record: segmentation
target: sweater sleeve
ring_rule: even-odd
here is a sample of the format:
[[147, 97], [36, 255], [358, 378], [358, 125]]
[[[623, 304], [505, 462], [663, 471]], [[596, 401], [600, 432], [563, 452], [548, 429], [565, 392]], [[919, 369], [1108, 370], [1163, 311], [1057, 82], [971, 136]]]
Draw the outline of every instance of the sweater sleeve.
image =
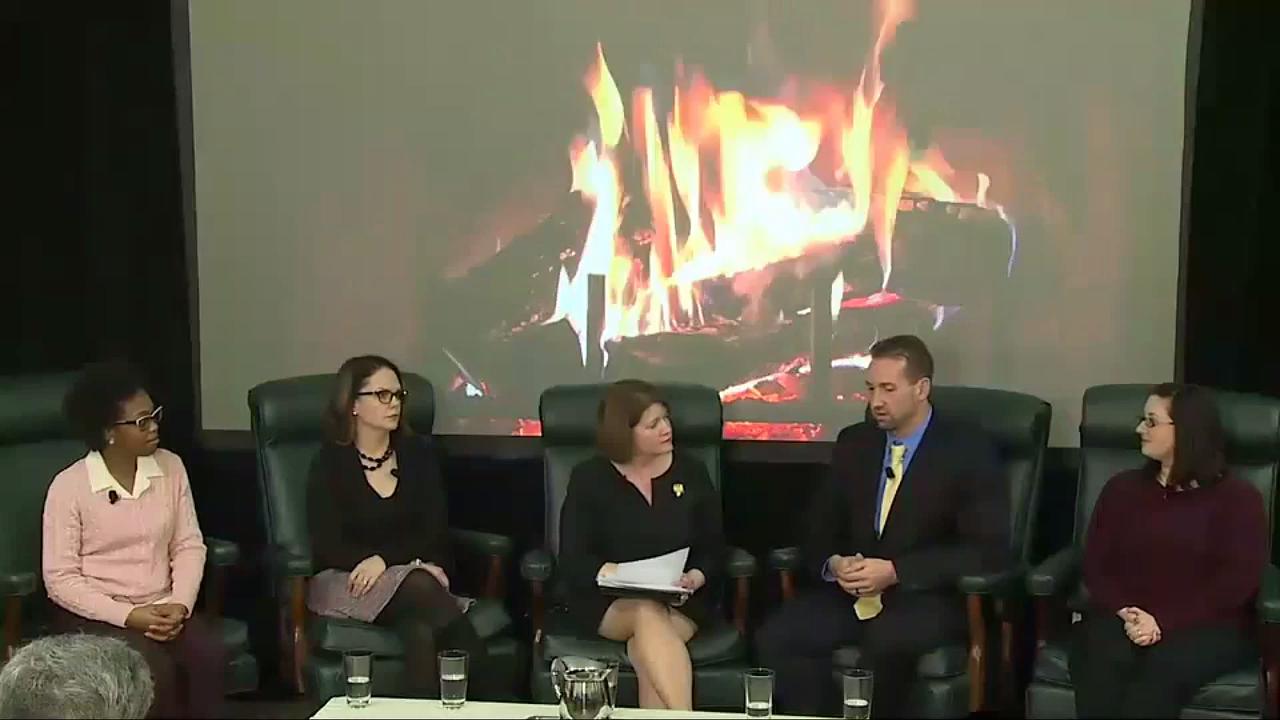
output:
[[177, 456], [173, 454], [174, 466], [166, 472], [175, 484], [175, 523], [169, 546], [170, 561], [172, 577], [173, 599], [187, 608], [189, 612], [193, 612], [203, 576], [207, 550], [199, 524], [185, 467]]
[[700, 570], [705, 577], [707, 586], [714, 587], [724, 575], [725, 556], [726, 555], [720, 494], [714, 488], [703, 464], [695, 460], [688, 460], [687, 482], [696, 487], [698, 501], [693, 513], [694, 527], [691, 534], [692, 540], [686, 568]]
[[1125, 517], [1123, 513], [1126, 476], [1122, 474], [1114, 477], [1107, 483], [1095, 504], [1085, 540], [1083, 568], [1083, 579], [1093, 604], [1112, 614], [1135, 603], [1125, 586], [1125, 574], [1118, 551], [1121, 540], [1118, 535], [1130, 519]]
[[1261, 494], [1253, 487], [1243, 482], [1229, 480], [1234, 486], [1222, 489], [1231, 493], [1222, 497], [1211, 521], [1214, 534], [1215, 561], [1203, 570], [1204, 576], [1157, 616], [1153, 614], [1161, 629], [1166, 632], [1230, 615], [1248, 607], [1258, 591], [1263, 571], [1268, 561], [1267, 544], [1267, 520]]
[[96, 588], [83, 574], [81, 550], [82, 527], [80, 513], [72, 487], [60, 477], [55, 479], [48, 490], [43, 515], [43, 536], [42, 559], [43, 581], [50, 599], [60, 606], [82, 617], [123, 627], [133, 608], [131, 604], [117, 601]]
[[558, 562], [561, 576], [567, 587], [577, 590], [595, 587], [595, 580], [601, 566], [609, 560], [603, 556], [601, 520], [608, 516], [608, 509], [600, 507], [591, 486], [600, 480], [591, 473], [592, 462], [588, 461], [577, 466], [573, 471], [561, 512]]
[[346, 533], [341, 504], [341, 498], [336, 495], [340, 478], [336, 475], [342, 472], [336, 453], [326, 447], [317, 452], [310, 469], [307, 502], [308, 521], [314, 567], [320, 569], [333, 569], [350, 571], [363, 560], [378, 553], [373, 547]]
[[451, 579], [454, 574], [455, 567], [449, 541], [447, 498], [435, 448], [429, 439], [421, 437], [414, 440], [413, 451], [417, 454], [416, 463], [419, 475], [416, 479], [421, 485], [422, 501], [419, 506], [420, 517], [418, 527], [412, 530], [418, 534], [415, 557], [403, 558], [400, 562], [409, 562], [416, 558], [439, 565]]

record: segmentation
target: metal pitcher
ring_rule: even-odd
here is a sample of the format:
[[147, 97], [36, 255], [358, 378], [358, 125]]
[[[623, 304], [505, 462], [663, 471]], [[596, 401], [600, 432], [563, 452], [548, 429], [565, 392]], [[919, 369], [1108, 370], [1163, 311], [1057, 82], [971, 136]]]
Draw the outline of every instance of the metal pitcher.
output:
[[567, 656], [556, 658], [551, 665], [552, 683], [559, 702], [559, 717], [565, 720], [593, 720], [611, 718], [616, 701], [618, 673], [618, 663], [581, 657]]

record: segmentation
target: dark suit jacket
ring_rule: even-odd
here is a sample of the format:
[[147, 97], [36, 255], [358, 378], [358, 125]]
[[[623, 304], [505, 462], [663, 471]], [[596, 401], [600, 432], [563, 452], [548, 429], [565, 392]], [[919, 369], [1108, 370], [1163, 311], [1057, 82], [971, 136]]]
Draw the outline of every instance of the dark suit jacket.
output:
[[878, 486], [885, 456], [886, 433], [867, 421], [842, 430], [833, 452], [829, 476], [815, 499], [810, 536], [805, 551], [807, 566], [819, 575], [828, 556], [860, 554], [893, 561], [900, 582], [882, 596], [886, 611], [913, 594], [956, 594], [956, 580], [963, 575], [1002, 570], [1010, 560], [1010, 494], [995, 447], [980, 429], [950, 420], [936, 410], [910, 462], [881, 536], [874, 530]]

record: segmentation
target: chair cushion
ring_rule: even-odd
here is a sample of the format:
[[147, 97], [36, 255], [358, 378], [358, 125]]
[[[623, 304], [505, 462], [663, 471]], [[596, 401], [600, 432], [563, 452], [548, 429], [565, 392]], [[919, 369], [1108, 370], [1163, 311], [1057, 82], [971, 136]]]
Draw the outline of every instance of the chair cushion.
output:
[[219, 627], [224, 647], [229, 657], [250, 650], [247, 624], [235, 619], [223, 617], [219, 619]]
[[[1195, 708], [1252, 713], [1260, 712], [1262, 707], [1260, 683], [1260, 669], [1256, 666], [1227, 673], [1201, 688], [1192, 700], [1190, 706]], [[1036, 681], [1065, 685], [1071, 685], [1069, 669], [1069, 649], [1064, 643], [1047, 643], [1037, 654], [1034, 667], [1034, 677]]]
[[[308, 636], [313, 647], [336, 653], [357, 649], [370, 650], [375, 656], [390, 657], [403, 656], [403, 646], [395, 630], [354, 620], [330, 618], [309, 614]], [[466, 615], [481, 638], [487, 640], [506, 631], [511, 626], [511, 619], [499, 601], [490, 599], [479, 599]]]
[[[933, 679], [944, 679], [967, 674], [967, 651], [964, 646], [951, 645], [938, 648], [921, 656], [917, 664], [917, 675], [922, 678]], [[833, 663], [836, 668], [863, 667], [861, 649], [856, 646], [846, 646], [836, 650], [833, 656]]]
[[229, 654], [225, 679], [225, 690], [227, 695], [233, 695], [252, 692], [258, 689], [259, 679], [259, 669], [256, 659], [245, 651], [237, 654]]
[[[625, 644], [608, 640], [599, 636], [589, 637], [580, 636], [566, 630], [563, 621], [557, 619], [557, 614], [553, 614], [548, 620], [547, 628], [543, 636], [542, 654], [549, 661], [560, 656], [579, 656], [600, 659], [610, 659], [618, 661], [623, 667], [631, 667]], [[695, 668], [744, 659], [746, 655], [746, 642], [732, 624], [716, 618], [708, 628], [699, 630], [689, 643], [690, 658]]]

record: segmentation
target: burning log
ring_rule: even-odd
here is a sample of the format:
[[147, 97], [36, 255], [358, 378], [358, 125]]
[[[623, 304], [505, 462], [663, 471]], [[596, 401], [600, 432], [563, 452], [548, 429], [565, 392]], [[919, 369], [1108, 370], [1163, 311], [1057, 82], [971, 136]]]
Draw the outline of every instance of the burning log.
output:
[[[918, 198], [904, 198], [894, 233], [892, 271], [885, 289], [907, 297], [942, 305], [964, 305], [990, 295], [992, 286], [1007, 278], [1014, 258], [1016, 243], [1015, 229], [995, 210], [968, 204], [950, 203]], [[874, 244], [860, 240], [850, 246], [841, 265], [851, 296], [870, 295], [880, 290], [883, 282]]]
[[590, 211], [571, 197], [556, 211], [548, 215], [529, 233], [513, 239], [489, 259], [460, 276], [446, 281], [444, 299], [453, 308], [465, 308], [465, 313], [453, 313], [459, 322], [453, 332], [445, 331], [447, 337], [465, 337], [480, 332], [497, 336], [513, 333], [527, 326], [549, 320], [555, 305], [558, 278], [562, 267], [576, 268], [579, 258], [577, 247], [590, 219]]
[[[727, 322], [692, 330], [614, 339], [605, 343], [609, 359], [606, 378], [636, 377], [693, 382], [723, 388], [788, 369], [799, 379], [792, 394], [798, 397], [807, 397], [811, 378], [809, 353], [813, 329], [808, 319], [802, 316], [766, 325], [749, 325]], [[912, 302], [897, 303], [855, 313], [844, 311], [831, 327], [827, 369], [840, 359], [865, 351], [876, 337], [885, 335], [889, 327], [895, 332], [928, 332], [934, 321], [933, 311], [927, 306]], [[802, 372], [794, 372], [802, 365], [807, 368]]]
[[[473, 396], [472, 402], [460, 403], [458, 409], [484, 416], [513, 417], [512, 412], [527, 412], [530, 407], [536, 407], [541, 392], [545, 387], [556, 384], [590, 382], [579, 360], [579, 336], [565, 319], [553, 323], [530, 325], [517, 332], [495, 337], [476, 335], [461, 338], [445, 347], [449, 356], [435, 360], [439, 375], [445, 377], [465, 375], [466, 382], [457, 391]], [[536, 367], [538, 373], [536, 383], [531, 378], [530, 367]]]
[[[936, 304], [961, 305], [990, 295], [992, 286], [1007, 275], [1013, 231], [995, 211], [968, 205], [903, 200], [911, 205], [899, 215], [889, 289], [910, 298], [906, 301], [864, 306], [852, 298], [879, 293], [882, 282], [874, 245], [868, 237], [730, 277], [711, 278], [695, 284], [705, 310], [704, 325], [677, 331], [606, 340], [603, 353], [599, 339], [604, 328], [604, 275], [589, 275], [586, 338], [582, 340], [565, 320], [544, 326], [555, 305], [553, 277], [558, 277], [561, 263], [572, 263], [575, 253], [563, 249], [571, 223], [556, 215], [467, 276], [457, 289], [466, 308], [467, 331], [448, 341], [460, 361], [495, 394], [516, 403], [509, 393], [536, 398], [536, 390], [519, 387], [532, 362], [549, 374], [546, 382], [579, 382], [595, 378], [633, 376], [694, 381], [720, 388], [765, 376], [802, 354], [807, 370], [790, 391], [774, 393], [830, 398], [849, 390], [833, 385], [832, 360], [864, 350], [879, 337], [898, 332], [929, 333], [937, 323]], [[500, 307], [518, 307], [518, 317], [495, 316], [491, 294], [493, 287], [509, 288]], [[832, 316], [832, 276], [841, 272], [843, 288], [837, 288], [838, 316]], [[585, 367], [579, 356], [585, 343]]]

